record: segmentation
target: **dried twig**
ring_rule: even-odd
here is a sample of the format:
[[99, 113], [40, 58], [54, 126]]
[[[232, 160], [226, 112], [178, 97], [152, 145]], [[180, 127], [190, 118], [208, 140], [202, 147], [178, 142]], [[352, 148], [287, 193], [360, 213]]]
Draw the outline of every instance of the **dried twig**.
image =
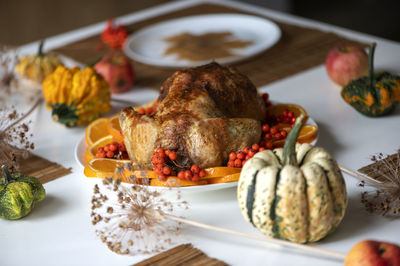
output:
[[[291, 248], [292, 249], [306, 251], [314, 255], [320, 255], [335, 259], [343, 260], [346, 256], [343, 254], [329, 251], [309, 246], [271, 238], [264, 236], [251, 235], [228, 229], [205, 224], [177, 216], [172, 213], [176, 207], [186, 206], [184, 202], [173, 203], [163, 198], [161, 192], [151, 190], [146, 186], [134, 185], [129, 187], [122, 185], [118, 178], [115, 182], [112, 178], [108, 178], [103, 181], [111, 194], [105, 194], [100, 192], [100, 188], [96, 185], [92, 202], [92, 221], [95, 226], [102, 226], [96, 231], [111, 250], [119, 254], [129, 254], [134, 252], [141, 253], [159, 251], [165, 248], [164, 244], [172, 244], [172, 239], [168, 236], [172, 233], [176, 234], [179, 230], [178, 225], [184, 223], [209, 230], [222, 232], [265, 242]], [[176, 222], [177, 224], [171, 227], [171, 222]], [[110, 200], [112, 196], [115, 200]]]

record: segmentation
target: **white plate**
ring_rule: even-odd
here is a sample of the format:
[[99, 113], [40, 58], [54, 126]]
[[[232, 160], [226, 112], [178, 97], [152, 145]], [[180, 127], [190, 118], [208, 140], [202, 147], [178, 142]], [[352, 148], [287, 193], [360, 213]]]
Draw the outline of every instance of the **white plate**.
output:
[[[201, 192], [217, 190], [233, 187], [237, 186], [237, 182], [231, 182], [227, 183], [223, 183], [206, 185], [193, 186], [183, 187], [173, 187], [169, 188], [163, 187], [151, 187], [151, 188], [163, 190], [179, 190], [187, 192]], [[79, 141], [75, 147], [75, 159], [79, 165], [83, 168], [86, 164], [85, 155], [86, 150], [88, 146], [86, 142], [84, 135], [80, 141]], [[317, 126], [316, 122], [309, 116], [306, 125], [312, 125]], [[317, 138], [310, 144], [314, 146], [317, 142], [319, 136], [317, 134]]]
[[168, 37], [186, 32], [198, 35], [203, 33], [229, 31], [238, 39], [253, 42], [250, 45], [244, 48], [232, 50], [238, 55], [215, 60], [221, 64], [226, 64], [236, 62], [258, 54], [273, 46], [280, 38], [281, 32], [278, 26], [271, 21], [261, 17], [235, 14], [215, 14], [209, 15], [191, 16], [167, 21], [149, 26], [133, 34], [128, 38], [124, 48], [125, 53], [133, 59], [146, 64], [168, 67], [191, 67], [205, 64], [210, 62], [210, 60], [202, 61], [179, 60], [176, 55], [164, 55], [164, 51], [168, 48], [168, 44], [164, 39]]
[[[201, 192], [217, 190], [233, 187], [237, 186], [237, 182], [231, 182], [229, 183], [224, 183], [205, 185], [198, 186], [178, 187], [169, 187], [171, 188], [163, 187], [148, 187], [152, 189], [167, 190], [179, 190], [187, 192]], [[83, 137], [77, 144], [75, 147], [75, 159], [79, 165], [83, 168], [86, 163], [85, 157], [85, 153], [88, 146], [85, 137]]]

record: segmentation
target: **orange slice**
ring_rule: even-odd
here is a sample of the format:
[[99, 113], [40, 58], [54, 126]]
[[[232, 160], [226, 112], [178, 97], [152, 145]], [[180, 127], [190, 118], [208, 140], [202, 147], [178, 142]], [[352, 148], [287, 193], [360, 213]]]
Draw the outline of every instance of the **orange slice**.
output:
[[[297, 142], [298, 143], [310, 143], [314, 140], [315, 140], [318, 134], [318, 127], [317, 127], [313, 125], [305, 125], [301, 128]], [[283, 140], [278, 140], [273, 142], [275, 148], [279, 147], [283, 147], [286, 139], [281, 139]], [[285, 130], [289, 133], [291, 129], [290, 125], [286, 124], [280, 124], [279, 128]]]
[[240, 175], [241, 169], [242, 168], [224, 167], [214, 167], [210, 168], [204, 169], [206, 173], [206, 176], [203, 178], [221, 177], [239, 173]]
[[202, 185], [206, 185], [207, 183], [207, 181], [205, 180], [201, 180], [196, 182], [192, 181], [185, 180], [181, 180], [178, 178], [174, 176], [169, 176], [166, 181], [162, 181], [157, 178], [155, 178], [151, 179], [150, 185], [152, 186], [171, 187], [190, 186]]
[[84, 171], [84, 173], [86, 177], [94, 177], [101, 178], [110, 177], [121, 178], [123, 182], [126, 182], [122, 173], [116, 173], [117, 168], [119, 167], [123, 168], [122, 167], [126, 164], [131, 162], [128, 160], [120, 160], [112, 159], [100, 158], [96, 158], [92, 160], [85, 166]]
[[121, 133], [121, 129], [118, 116], [114, 116], [110, 118], [107, 125], [107, 130], [109, 134], [113, 136], [116, 141], [120, 143], [124, 141], [123, 135]]
[[240, 176], [240, 172], [238, 173], [237, 173], [220, 177], [212, 178], [208, 179], [208, 183], [210, 184], [223, 183], [233, 182], [238, 181]]
[[304, 115], [305, 119], [309, 116], [308, 115], [305, 109], [299, 105], [295, 104], [278, 104], [274, 105], [271, 105], [271, 106], [267, 108], [267, 113], [271, 116], [277, 117], [282, 115], [282, 113], [284, 110], [293, 111], [295, 116], [297, 117], [301, 115], [302, 114]]
[[85, 138], [87, 142], [88, 145], [91, 146], [97, 141], [102, 138], [108, 135], [107, 127], [109, 122], [109, 118], [98, 118], [90, 123], [87, 127], [85, 131]]
[[307, 125], [303, 126], [300, 132], [299, 136], [297, 140], [298, 143], [311, 143], [318, 135], [318, 127], [311, 125]]
[[104, 146], [115, 141], [117, 141], [110, 135], [106, 135], [106, 136], [102, 138], [97, 141], [91, 146], [90, 145], [86, 151], [85, 156], [86, 162], [90, 162], [93, 158], [94, 159], [98, 149], [99, 148]]

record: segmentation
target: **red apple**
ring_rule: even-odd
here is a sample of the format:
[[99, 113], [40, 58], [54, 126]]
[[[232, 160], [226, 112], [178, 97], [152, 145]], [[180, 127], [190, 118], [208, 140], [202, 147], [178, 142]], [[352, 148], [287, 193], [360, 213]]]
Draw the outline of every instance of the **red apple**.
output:
[[326, 61], [326, 70], [331, 80], [339, 85], [344, 86], [348, 84], [351, 80], [360, 78], [361, 77], [367, 75], [369, 67], [368, 66], [368, 55], [362, 47], [354, 45], [348, 44], [342, 44], [330, 50], [327, 56]]
[[129, 59], [121, 53], [113, 53], [105, 56], [97, 63], [94, 67], [99, 74], [101, 74], [108, 83], [109, 84], [111, 93], [119, 93], [127, 91], [133, 84], [135, 76], [132, 66]]
[[381, 242], [370, 240], [365, 240], [358, 243], [354, 246], [347, 255], [345, 261], [344, 265], [347, 266], [400, 266], [400, 247], [396, 244], [385, 242]]

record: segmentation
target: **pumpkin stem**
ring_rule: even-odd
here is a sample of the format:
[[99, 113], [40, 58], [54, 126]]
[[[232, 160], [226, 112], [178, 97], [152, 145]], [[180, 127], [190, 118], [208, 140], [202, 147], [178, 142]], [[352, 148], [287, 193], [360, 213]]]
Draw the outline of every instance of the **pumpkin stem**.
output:
[[44, 57], [43, 48], [44, 44], [44, 40], [41, 40], [39, 45], [38, 52], [38, 56], [42, 57], [43, 55]]
[[79, 116], [75, 113], [77, 108], [73, 107], [73, 102], [68, 107], [65, 103], [59, 104], [51, 105], [52, 111], [52, 116], [53, 120], [63, 124], [68, 127], [71, 127], [76, 126], [79, 119]]
[[371, 90], [374, 90], [375, 86], [374, 73], [374, 53], [376, 45], [375, 41], [374, 43], [371, 44], [369, 48], [368, 61], [369, 59], [369, 72], [370, 86]]
[[4, 183], [6, 186], [10, 181], [11, 177], [6, 166], [4, 165], [2, 165], [1, 168], [3, 173], [4, 179], [5, 180]]
[[290, 165], [297, 166], [298, 164], [297, 162], [295, 149], [296, 147], [296, 142], [304, 122], [304, 116], [302, 113], [296, 120], [294, 125], [287, 138], [284, 145], [283, 152], [283, 165]]

